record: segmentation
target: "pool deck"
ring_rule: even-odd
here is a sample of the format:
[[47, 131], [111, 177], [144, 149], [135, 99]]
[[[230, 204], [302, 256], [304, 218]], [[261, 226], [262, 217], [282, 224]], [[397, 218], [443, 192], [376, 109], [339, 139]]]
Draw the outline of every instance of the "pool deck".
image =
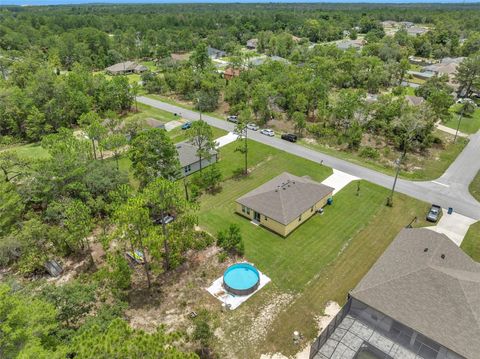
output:
[[227, 292], [226, 291], [223, 286], [223, 275], [214, 281], [210, 287], [206, 288], [206, 290], [221, 302], [226, 304], [229, 309], [233, 310], [240, 306], [243, 302], [247, 301], [250, 297], [260, 290], [267, 284], [272, 280], [257, 269], [259, 273], [260, 277], [260, 283], [257, 289], [252, 293], [248, 295], [242, 296], [236, 296]]

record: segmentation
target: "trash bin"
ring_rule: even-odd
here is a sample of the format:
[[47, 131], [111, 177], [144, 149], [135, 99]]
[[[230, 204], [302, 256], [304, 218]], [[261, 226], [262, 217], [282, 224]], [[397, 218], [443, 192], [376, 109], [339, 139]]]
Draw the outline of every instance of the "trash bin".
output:
[[453, 213], [453, 208], [452, 207], [448, 207], [448, 211], [447, 212], [449, 215]]
[[333, 203], [333, 197], [329, 197], [327, 200], [327, 204], [330, 205], [334, 204]]

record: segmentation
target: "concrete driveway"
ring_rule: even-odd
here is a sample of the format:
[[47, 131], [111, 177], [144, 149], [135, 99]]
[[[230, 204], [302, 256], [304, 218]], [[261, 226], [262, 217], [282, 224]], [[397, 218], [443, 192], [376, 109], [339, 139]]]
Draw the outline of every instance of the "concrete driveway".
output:
[[447, 235], [457, 246], [460, 246], [470, 226], [471, 225], [476, 222], [476, 220], [462, 215], [458, 213], [447, 214], [447, 210], [443, 208], [443, 215], [439, 221], [436, 226], [425, 227], [433, 231]]

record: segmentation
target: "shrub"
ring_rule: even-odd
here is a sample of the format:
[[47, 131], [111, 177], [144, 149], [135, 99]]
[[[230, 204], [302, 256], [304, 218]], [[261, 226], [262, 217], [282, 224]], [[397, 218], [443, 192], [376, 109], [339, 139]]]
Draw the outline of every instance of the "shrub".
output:
[[231, 224], [227, 230], [222, 231], [218, 232], [217, 237], [217, 245], [219, 246], [227, 252], [232, 253], [236, 253], [243, 256], [244, 251], [244, 247], [243, 240], [241, 235], [239, 226], [235, 224]]
[[360, 151], [359, 155], [363, 158], [376, 159], [378, 159], [380, 156], [379, 151], [374, 148], [367, 146], [368, 147], [363, 147]]

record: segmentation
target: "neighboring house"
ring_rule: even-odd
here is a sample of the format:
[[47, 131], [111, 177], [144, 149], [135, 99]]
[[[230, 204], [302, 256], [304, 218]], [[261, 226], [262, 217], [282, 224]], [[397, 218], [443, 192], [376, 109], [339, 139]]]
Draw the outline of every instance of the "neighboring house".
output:
[[149, 69], [145, 66], [131, 61], [125, 61], [127, 62], [118, 63], [106, 68], [105, 70], [108, 74], [113, 75], [121, 75], [135, 73], [141, 73], [146, 71]]
[[410, 106], [418, 106], [422, 104], [425, 100], [423, 97], [415, 96], [411, 95], [407, 95], [406, 97], [405, 95], [405, 99]]
[[378, 358], [409, 359], [475, 359], [479, 357], [480, 349], [480, 263], [475, 262], [445, 235], [428, 229], [420, 228], [415, 229], [409, 228], [401, 231], [383, 254], [355, 288], [350, 293], [347, 303], [337, 316], [311, 347], [310, 358], [320, 359], [341, 358], [373, 357]]
[[235, 69], [231, 67], [229, 67], [224, 71], [223, 75], [226, 80], [230, 80], [235, 77], [238, 77], [240, 74], [240, 69]]
[[207, 47], [207, 52], [209, 57], [213, 59], [216, 59], [221, 58], [226, 56], [228, 54], [224, 51], [220, 50], [210, 47]]
[[406, 27], [407, 34], [411, 36], [419, 36], [429, 31], [428, 30], [428, 29], [421, 27], [416, 26]]
[[346, 40], [340, 41], [336, 43], [336, 47], [341, 50], [347, 50], [351, 48], [358, 50], [362, 49], [364, 45], [364, 41], [359, 39], [355, 39], [357, 40]]
[[430, 71], [425, 71], [421, 72], [408, 70], [407, 73], [408, 74], [415, 78], [422, 80], [427, 80], [437, 75], [434, 73]]
[[441, 62], [424, 67], [423, 70], [424, 72], [427, 71], [435, 73], [437, 75], [446, 75], [450, 77], [455, 74], [458, 66], [465, 58], [464, 57], [452, 58], [448, 57], [442, 59]]
[[332, 196], [333, 188], [303, 177], [299, 177], [285, 172], [236, 200], [236, 212], [285, 237], [312, 216], [327, 203], [328, 198]]
[[256, 50], [258, 46], [258, 40], [257, 38], [253, 38], [253, 39], [248, 40], [246, 44], [247, 49]]
[[437, 62], [436, 60], [431, 59], [423, 57], [413, 56], [409, 56], [408, 59], [411, 64], [418, 65], [422, 66], [431, 65]]
[[171, 53], [170, 57], [173, 62], [184, 62], [188, 61], [190, 57], [190, 53]]
[[[194, 173], [200, 170], [200, 160], [197, 154], [197, 147], [193, 145], [188, 141], [184, 141], [176, 144], [175, 146], [177, 150], [179, 160], [181, 169], [180, 177], [184, 177]], [[212, 150], [210, 159], [202, 158], [201, 167], [204, 168], [212, 164], [217, 162], [217, 151]]]

